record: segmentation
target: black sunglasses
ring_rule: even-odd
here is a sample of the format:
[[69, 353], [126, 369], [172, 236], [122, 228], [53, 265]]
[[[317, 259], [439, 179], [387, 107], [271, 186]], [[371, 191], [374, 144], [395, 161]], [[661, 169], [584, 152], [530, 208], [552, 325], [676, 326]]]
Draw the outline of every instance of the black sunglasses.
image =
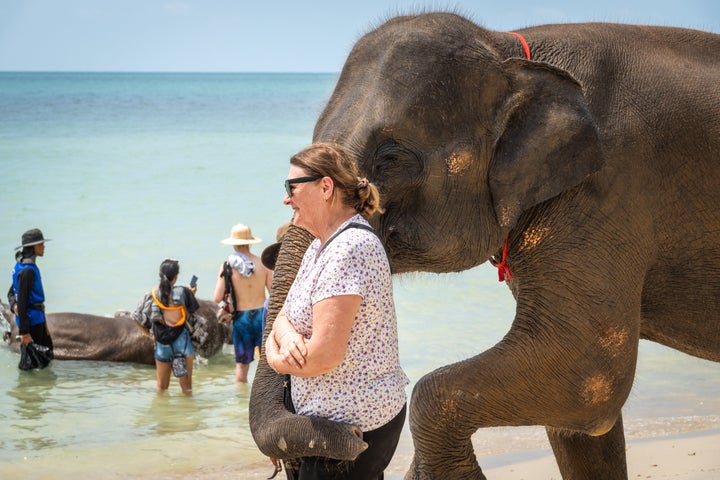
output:
[[285, 180], [284, 185], [285, 183], [285, 189], [289, 197], [293, 196], [292, 184], [305, 183], [319, 180], [323, 178], [322, 176], [305, 176], [303, 177], [299, 177]]

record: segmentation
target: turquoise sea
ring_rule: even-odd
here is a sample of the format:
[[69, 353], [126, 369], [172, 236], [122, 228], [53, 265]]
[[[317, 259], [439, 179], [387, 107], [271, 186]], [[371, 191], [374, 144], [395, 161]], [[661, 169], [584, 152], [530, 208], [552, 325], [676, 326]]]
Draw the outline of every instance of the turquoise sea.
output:
[[[50, 240], [40, 264], [50, 312], [69, 311], [111, 316], [117, 309], [130, 309], [154, 282], [161, 259], [173, 256], [181, 261], [181, 282], [199, 276], [199, 297], [211, 297], [218, 268], [230, 250], [220, 243], [235, 223], [247, 223], [264, 242], [252, 248], [256, 254], [273, 241], [277, 226], [289, 220], [290, 210], [281, 204], [289, 157], [311, 141], [313, 125], [338, 78], [333, 74], [206, 74], [0, 73], [0, 260], [6, 293], [22, 231], [39, 226]], [[29, 374], [17, 370], [18, 356], [0, 347], [0, 469], [2, 478], [265, 478], [271, 471], [255, 447], [247, 426], [249, 387], [234, 384], [234, 363], [229, 349], [195, 368], [193, 398], [182, 397], [175, 381], [167, 397], [156, 399], [152, 367], [101, 362], [55, 361], [50, 369]], [[402, 365], [413, 382], [439, 366], [471, 356], [495, 344], [512, 324], [514, 301], [491, 267], [485, 265], [463, 273], [443, 275], [415, 274], [395, 278]], [[720, 366], [643, 341], [635, 386], [624, 412], [627, 434], [641, 436], [720, 425]], [[478, 455], [500, 453], [496, 439], [523, 437], [523, 448], [543, 448], [541, 429], [503, 429], [478, 436]]]

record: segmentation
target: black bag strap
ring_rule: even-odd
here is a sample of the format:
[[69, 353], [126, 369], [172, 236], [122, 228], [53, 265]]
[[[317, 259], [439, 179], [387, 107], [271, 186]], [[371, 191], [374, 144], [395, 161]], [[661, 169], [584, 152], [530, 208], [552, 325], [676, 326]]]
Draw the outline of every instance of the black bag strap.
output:
[[360, 228], [369, 231], [378, 236], [376, 231], [371, 227], [367, 225], [361, 223], [355, 222], [350, 222], [337, 232], [331, 236], [325, 244], [320, 248], [316, 254], [316, 259], [324, 249], [338, 236], [345, 231], [351, 228]]
[[233, 317], [237, 312], [237, 302], [235, 296], [234, 290], [232, 284], [232, 268], [226, 260], [223, 265], [222, 277], [224, 278], [225, 286], [225, 293], [226, 298], [229, 295], [232, 300], [233, 312], [232, 310]]

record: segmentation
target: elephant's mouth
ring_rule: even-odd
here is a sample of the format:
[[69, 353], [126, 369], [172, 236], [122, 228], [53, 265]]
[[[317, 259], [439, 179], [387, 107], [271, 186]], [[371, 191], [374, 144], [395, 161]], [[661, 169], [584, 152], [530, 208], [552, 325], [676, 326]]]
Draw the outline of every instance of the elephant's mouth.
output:
[[[417, 222], [413, 217], [412, 222], [392, 222], [391, 218], [382, 215], [372, 223], [379, 235], [388, 254], [392, 274], [399, 274], [413, 272], [424, 272], [441, 273], [458, 272], [475, 266], [480, 263], [458, 263], [457, 259], [453, 262], [453, 248], [459, 248], [456, 242], [451, 242], [447, 233], [440, 239], [430, 223]], [[462, 258], [460, 254], [455, 258]]]
[[397, 274], [425, 270], [428, 268], [422, 268], [423, 260], [427, 258], [427, 253], [420, 246], [422, 244], [416, 236], [410, 233], [417, 230], [399, 227], [396, 223], [391, 223], [383, 214], [380, 218], [378, 223], [374, 225], [384, 245], [388, 255], [392, 274]]

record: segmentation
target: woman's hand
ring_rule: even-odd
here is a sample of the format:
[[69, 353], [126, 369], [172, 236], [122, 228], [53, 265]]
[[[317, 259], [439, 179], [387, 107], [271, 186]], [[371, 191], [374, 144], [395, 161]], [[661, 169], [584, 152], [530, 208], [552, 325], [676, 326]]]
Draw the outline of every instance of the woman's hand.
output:
[[269, 365], [277, 372], [282, 374], [298, 372], [306, 364], [307, 347], [305, 338], [294, 330], [287, 330], [280, 335], [273, 329], [268, 337], [266, 344], [266, 357]]
[[307, 350], [306, 339], [300, 334], [293, 330], [285, 332], [277, 342], [279, 346], [279, 354], [285, 363], [293, 367], [300, 369], [305, 365], [308, 351]]
[[306, 365], [308, 352], [307, 345], [308, 341], [299, 333], [295, 329], [286, 316], [284, 308], [278, 313], [266, 343], [266, 357], [269, 365], [278, 373], [297, 373]]

